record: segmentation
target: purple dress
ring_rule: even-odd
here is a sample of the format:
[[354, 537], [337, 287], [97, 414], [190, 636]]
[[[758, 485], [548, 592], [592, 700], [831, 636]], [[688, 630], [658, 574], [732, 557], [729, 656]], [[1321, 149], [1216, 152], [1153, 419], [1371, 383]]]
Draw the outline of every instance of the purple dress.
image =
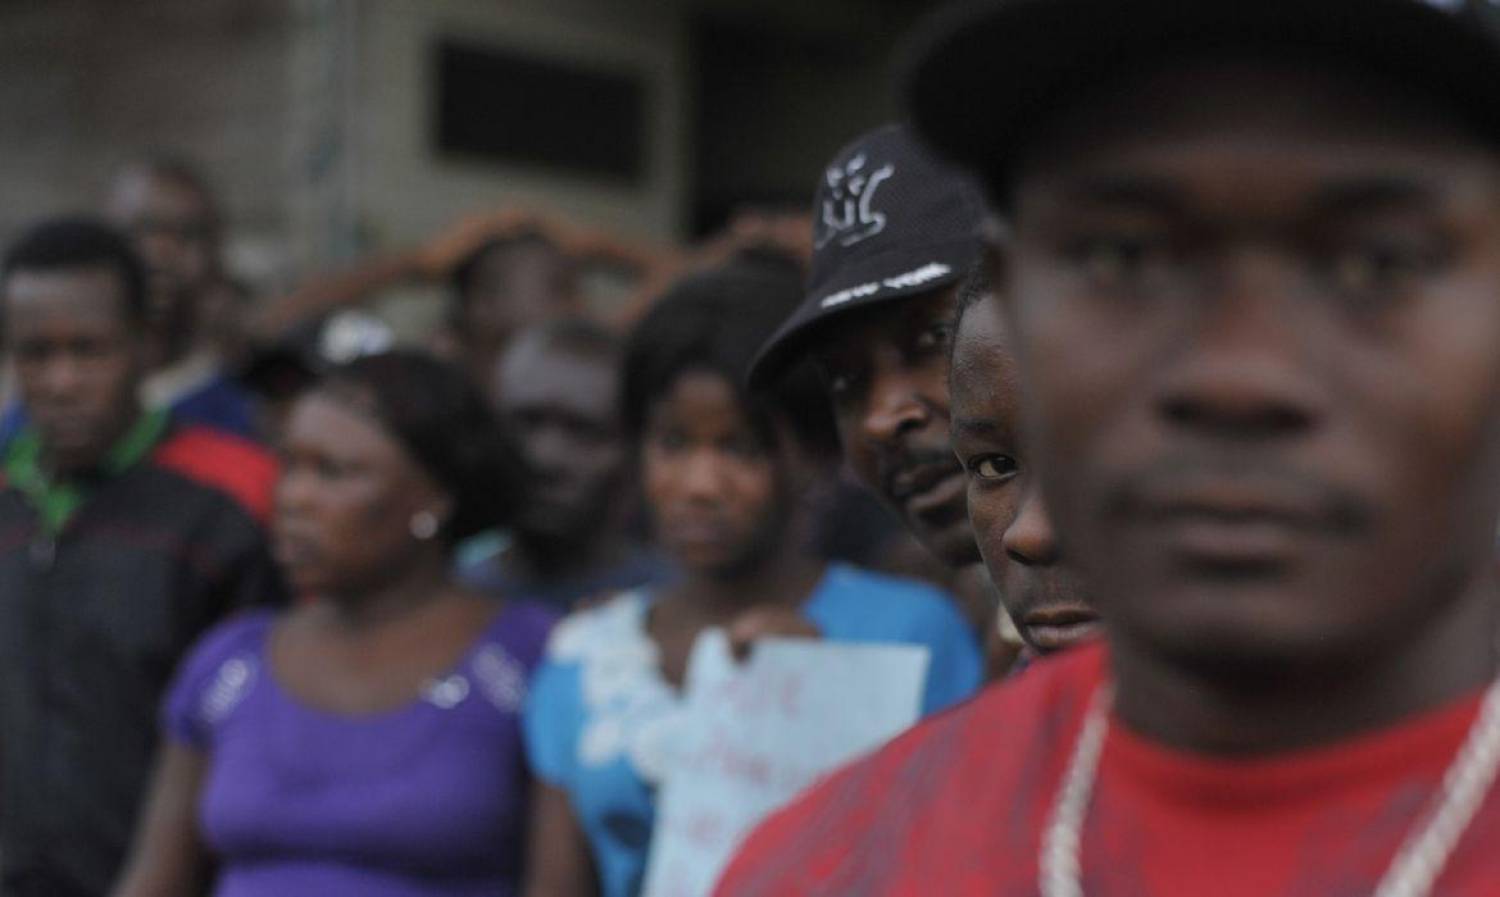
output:
[[210, 760], [199, 803], [200, 830], [219, 863], [215, 897], [489, 897], [516, 893], [524, 832], [527, 777], [518, 716], [532, 671], [541, 656], [554, 614], [538, 605], [507, 604], [451, 673], [429, 682], [416, 702], [385, 713], [347, 717], [313, 709], [282, 690], [266, 665], [266, 643], [275, 616], [268, 612], [247, 613], [218, 626], [201, 640], [179, 670], [163, 709], [166, 736], [205, 753]]

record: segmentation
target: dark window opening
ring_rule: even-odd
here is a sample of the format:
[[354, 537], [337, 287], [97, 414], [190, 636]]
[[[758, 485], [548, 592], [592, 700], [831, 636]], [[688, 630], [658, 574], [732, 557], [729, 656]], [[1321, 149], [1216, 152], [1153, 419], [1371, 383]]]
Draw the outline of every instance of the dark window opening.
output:
[[439, 153], [637, 184], [644, 180], [646, 163], [645, 88], [638, 76], [587, 69], [555, 60], [524, 56], [507, 49], [443, 40], [436, 46], [437, 90], [435, 141]]

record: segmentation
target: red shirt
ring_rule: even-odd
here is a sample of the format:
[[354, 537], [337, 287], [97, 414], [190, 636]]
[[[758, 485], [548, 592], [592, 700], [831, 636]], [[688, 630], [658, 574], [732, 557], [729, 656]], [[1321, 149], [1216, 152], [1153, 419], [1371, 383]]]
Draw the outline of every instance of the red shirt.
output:
[[[1389, 728], [1332, 745], [1253, 760], [1216, 759], [1164, 748], [1111, 722], [1082, 836], [1082, 887], [1087, 897], [1363, 897], [1372, 893], [1465, 738], [1481, 699], [1475, 694]], [[918, 726], [866, 760], [842, 771], [760, 827], [735, 859], [716, 892], [721, 897], [919, 895], [1037, 896], [1039, 842], [1079, 731], [1086, 703], [1105, 675], [1104, 648], [1091, 646], [1039, 663], [1016, 681], [992, 687], [973, 701]], [[1498, 783], [1463, 836], [1433, 892], [1444, 897], [1500, 896], [1500, 788]]]

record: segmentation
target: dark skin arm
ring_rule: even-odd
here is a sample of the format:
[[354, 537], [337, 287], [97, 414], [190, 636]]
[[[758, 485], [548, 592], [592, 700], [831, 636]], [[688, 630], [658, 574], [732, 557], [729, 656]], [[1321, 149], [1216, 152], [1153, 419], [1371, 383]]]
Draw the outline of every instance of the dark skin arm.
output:
[[110, 897], [193, 897], [204, 892], [212, 871], [211, 857], [201, 838], [197, 822], [197, 805], [208, 763], [205, 755], [189, 747], [171, 742], [164, 742], [125, 868]]
[[539, 781], [533, 786], [526, 880], [521, 897], [597, 897], [599, 891], [598, 880], [591, 849], [565, 791]]
[[462, 262], [490, 241], [525, 231], [538, 231], [567, 254], [584, 263], [608, 266], [634, 273], [639, 281], [659, 291], [681, 270], [677, 251], [577, 227], [559, 216], [542, 210], [511, 207], [473, 214], [461, 219], [428, 241], [410, 249], [372, 257], [347, 270], [310, 279], [292, 293], [265, 301], [247, 323], [254, 340], [271, 343], [300, 323], [344, 308], [361, 305], [386, 290], [407, 283], [440, 283], [449, 279]]
[[504, 209], [469, 216], [458, 221], [422, 245], [406, 250], [368, 257], [347, 270], [311, 278], [289, 294], [268, 299], [256, 310], [247, 323], [253, 339], [262, 342], [274, 342], [300, 323], [345, 308], [362, 305], [385, 290], [404, 284], [439, 282], [448, 278], [461, 261], [489, 240], [525, 227], [534, 219], [533, 213], [519, 209]]
[[769, 247], [779, 249], [802, 261], [804, 265], [809, 264], [812, 250], [812, 227], [810, 219], [804, 215], [749, 210], [737, 214], [724, 231], [693, 247], [682, 250], [663, 250], [629, 244], [618, 250], [598, 250], [584, 254], [605, 259], [624, 258], [641, 276], [635, 288], [611, 316], [611, 322], [622, 329], [628, 329], [649, 311], [652, 305], [673, 282], [691, 272], [724, 264], [738, 252], [755, 247]]
[[417, 252], [398, 252], [362, 260], [356, 267], [344, 271], [323, 275], [309, 280], [292, 293], [268, 299], [250, 314], [245, 324], [253, 342], [274, 342], [300, 323], [345, 308], [359, 305], [386, 289], [405, 283], [422, 282], [422, 261]]

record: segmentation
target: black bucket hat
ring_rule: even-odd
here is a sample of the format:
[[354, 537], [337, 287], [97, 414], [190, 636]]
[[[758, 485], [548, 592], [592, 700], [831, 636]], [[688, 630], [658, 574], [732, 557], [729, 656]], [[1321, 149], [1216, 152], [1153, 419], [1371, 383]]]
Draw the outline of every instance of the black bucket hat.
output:
[[1006, 0], [987, 0], [950, 7], [931, 19], [911, 44], [904, 78], [908, 108], [916, 130], [936, 151], [980, 175], [989, 189], [1008, 185], [1020, 141], [1042, 119], [1084, 92], [1177, 56], [1246, 49], [1348, 63], [1430, 91], [1464, 115], [1487, 136], [1500, 138], [1500, 0]]
[[814, 201], [814, 249], [805, 300], [762, 347], [749, 372], [751, 386], [762, 387], [786, 369], [805, 349], [808, 335], [830, 319], [867, 306], [938, 289], [962, 279], [979, 258], [983, 203], [976, 184], [922, 147], [904, 125], [888, 125], [861, 136], [838, 153], [823, 172]]

